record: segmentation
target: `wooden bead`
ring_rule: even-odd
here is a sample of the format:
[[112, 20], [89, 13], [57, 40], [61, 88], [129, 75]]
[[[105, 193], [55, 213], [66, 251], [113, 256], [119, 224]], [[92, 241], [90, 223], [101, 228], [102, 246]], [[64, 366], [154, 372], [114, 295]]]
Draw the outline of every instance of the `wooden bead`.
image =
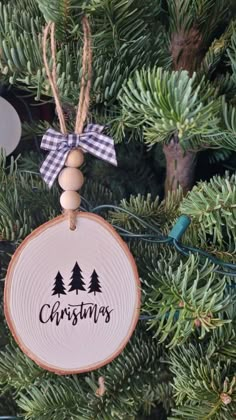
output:
[[65, 164], [65, 166], [70, 167], [76, 168], [81, 166], [84, 162], [84, 155], [82, 150], [80, 149], [75, 149], [71, 151], [70, 151], [67, 157]]
[[77, 192], [73, 191], [64, 191], [61, 195], [60, 199], [60, 203], [63, 209], [66, 210], [75, 210], [79, 208], [81, 202], [81, 198], [79, 194]]
[[67, 167], [62, 170], [59, 175], [58, 180], [60, 187], [64, 190], [76, 191], [80, 189], [82, 186], [84, 182], [84, 177], [81, 171], [75, 168], [69, 167]]

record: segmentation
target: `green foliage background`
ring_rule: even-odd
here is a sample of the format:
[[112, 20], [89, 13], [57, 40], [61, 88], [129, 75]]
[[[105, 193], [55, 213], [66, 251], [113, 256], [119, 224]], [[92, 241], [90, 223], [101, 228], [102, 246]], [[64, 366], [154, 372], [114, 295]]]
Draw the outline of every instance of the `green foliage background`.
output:
[[[42, 30], [49, 19], [57, 22], [57, 73], [60, 93], [71, 131], [80, 89], [82, 37], [80, 22], [82, 13], [87, 13], [92, 26], [94, 55], [92, 92], [89, 120], [108, 124], [108, 130], [116, 141], [119, 166], [117, 170], [89, 156], [83, 168], [86, 180], [82, 193], [84, 208], [89, 201], [90, 209], [100, 204], [120, 205], [121, 210], [104, 210], [103, 216], [112, 224], [139, 234], [149, 233], [143, 224], [130, 216], [128, 210], [167, 235], [179, 216], [185, 214], [191, 217], [191, 224], [182, 240], [184, 244], [199, 247], [226, 262], [236, 262], [235, 250], [236, 202], [235, 155], [236, 116], [235, 105], [236, 81], [236, 37], [234, 16], [228, 0], [172, 0], [162, 1], [120, 0], [64, 1], [3, 0], [0, 4], [0, 66], [3, 83], [26, 90], [30, 98], [53, 103], [42, 60]], [[97, 371], [79, 376], [58, 377], [39, 368], [18, 349], [10, 337], [1, 311], [0, 385], [2, 394], [0, 414], [18, 413], [26, 419], [49, 420], [89, 419], [110, 420], [133, 420], [151, 416], [161, 419], [164, 412], [171, 419], [233, 419], [236, 411], [235, 376], [235, 278], [216, 272], [213, 264], [200, 258], [195, 254], [185, 257], [171, 247], [129, 238], [128, 243], [136, 259], [142, 283], [142, 316], [153, 316], [148, 320], [141, 320], [131, 341], [122, 354], [110, 364]], [[43, 157], [32, 143], [32, 136], [41, 136], [50, 123], [44, 121], [25, 123], [21, 147], [22, 157], [0, 160], [0, 243], [2, 288], [10, 257], [18, 245], [34, 228], [60, 214], [59, 190], [56, 185], [49, 191], [37, 172]], [[177, 133], [184, 149], [202, 150], [208, 166], [204, 176], [186, 196], [179, 190], [163, 199], [163, 187], [165, 164], [161, 146]], [[173, 47], [178, 33], [184, 50], [193, 28], [200, 32], [204, 53], [195, 73], [191, 74], [184, 69], [174, 69]], [[99, 398], [96, 394], [99, 376], [105, 377], [106, 394]], [[220, 174], [210, 178], [209, 161], [221, 163]], [[59, 127], [56, 117], [52, 126]], [[230, 170], [226, 174], [223, 165]]]

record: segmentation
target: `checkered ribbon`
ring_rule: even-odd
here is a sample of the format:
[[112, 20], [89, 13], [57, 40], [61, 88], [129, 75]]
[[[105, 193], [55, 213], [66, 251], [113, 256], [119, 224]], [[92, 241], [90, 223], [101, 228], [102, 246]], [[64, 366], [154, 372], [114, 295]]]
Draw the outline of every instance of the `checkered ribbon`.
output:
[[48, 155], [40, 168], [40, 172], [44, 180], [51, 188], [60, 171], [65, 164], [66, 158], [71, 150], [79, 147], [84, 151], [89, 153], [114, 165], [117, 166], [116, 154], [113, 139], [101, 133], [103, 132], [104, 126], [93, 124], [89, 124], [82, 134], [63, 134], [52, 129], [48, 129], [43, 138], [41, 144], [42, 149], [49, 151]]

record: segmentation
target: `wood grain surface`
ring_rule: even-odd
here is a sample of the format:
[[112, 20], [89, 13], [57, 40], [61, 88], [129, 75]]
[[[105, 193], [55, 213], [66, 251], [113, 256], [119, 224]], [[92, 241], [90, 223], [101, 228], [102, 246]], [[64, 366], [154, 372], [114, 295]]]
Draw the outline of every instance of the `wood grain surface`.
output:
[[139, 317], [141, 292], [137, 267], [128, 247], [112, 227], [102, 217], [89, 213], [78, 212], [76, 220], [76, 231], [70, 231], [66, 217], [60, 216], [39, 227], [26, 238], [16, 251], [9, 266], [5, 283], [4, 298], [4, 309], [8, 325], [16, 341], [23, 352], [43, 368], [59, 374], [79, 373], [94, 370], [112, 361], [124, 349], [134, 330]]

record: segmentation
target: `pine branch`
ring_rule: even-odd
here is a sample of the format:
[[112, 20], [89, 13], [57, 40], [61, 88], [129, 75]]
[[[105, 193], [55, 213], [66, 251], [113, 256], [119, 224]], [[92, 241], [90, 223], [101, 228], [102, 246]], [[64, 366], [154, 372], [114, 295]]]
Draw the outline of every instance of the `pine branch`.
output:
[[86, 183], [84, 185], [81, 190], [81, 194], [82, 196], [85, 200], [83, 203], [86, 209], [87, 207], [86, 203], [89, 204], [88, 210], [100, 205], [104, 204], [104, 202], [107, 204], [113, 204], [114, 202], [114, 196], [110, 190], [102, 185], [100, 182], [96, 182], [92, 179], [86, 179]]
[[[225, 97], [221, 97], [221, 108], [219, 116], [220, 116], [220, 122], [218, 132], [213, 133], [209, 135], [202, 135], [202, 141], [209, 142], [209, 145], [214, 148], [218, 148], [222, 147], [231, 151], [235, 151], [236, 145], [235, 139], [236, 127], [236, 107], [229, 104], [225, 101]], [[234, 85], [233, 88], [234, 90]]]
[[[229, 46], [231, 41], [231, 38], [235, 29], [236, 22], [235, 21], [231, 21], [224, 33], [218, 38], [214, 39], [207, 52], [202, 62], [201, 67], [204, 72], [208, 77], [212, 77], [217, 68], [218, 65], [224, 57]], [[209, 22], [207, 19], [207, 23]], [[218, 84], [216, 84], [217, 88]]]
[[56, 23], [57, 33], [61, 39], [67, 34], [73, 33], [78, 31], [78, 17], [82, 10], [85, 3], [85, 0], [76, 1], [78, 0], [52, 0], [49, 5], [48, 0], [37, 0], [38, 5], [46, 21], [52, 21]]
[[[151, 404], [155, 401], [161, 401], [170, 395], [170, 387], [156, 384], [156, 375], [159, 374], [160, 382], [164, 375], [157, 360], [160, 356], [155, 341], [142, 334], [136, 334], [123, 353], [109, 365], [92, 374], [69, 377], [53, 377], [48, 381], [42, 380], [40, 384], [28, 388], [26, 392], [20, 394], [19, 405], [24, 412], [26, 419], [36, 418], [42, 420], [58, 420], [58, 418], [65, 420], [69, 418], [78, 419], [91, 419], [108, 420], [111, 416], [115, 419], [126, 419], [135, 416], [143, 405]], [[100, 376], [104, 377], [106, 390], [103, 397], [96, 396], [96, 392], [98, 385], [98, 379]]]
[[163, 142], [168, 140], [175, 134], [177, 134], [182, 145], [184, 148], [186, 142], [197, 136], [203, 135], [208, 136], [217, 131], [219, 103], [214, 97], [214, 90], [203, 78], [198, 84], [195, 73], [191, 78], [186, 71], [172, 72], [165, 71], [161, 68], [153, 68], [153, 69], [137, 71], [134, 76], [125, 84], [121, 93], [120, 98], [123, 110], [123, 119], [128, 127], [132, 128], [135, 126], [144, 126], [144, 136], [147, 144], [152, 145], [158, 142]]
[[217, 96], [223, 96], [225, 97], [227, 101], [232, 101], [236, 93], [236, 83], [234, 82], [233, 75], [229, 73], [224, 74], [226, 75], [221, 75], [217, 76], [215, 80], [214, 79], [213, 84], [217, 93]]
[[233, 73], [233, 78], [235, 85], [236, 83], [236, 61], [235, 57], [236, 51], [236, 32], [235, 30], [231, 38], [231, 42], [230, 46], [228, 50], [228, 54], [230, 61]]
[[[208, 357], [213, 359], [217, 362], [220, 360], [224, 361], [231, 360], [234, 364], [236, 361], [236, 341], [235, 320], [231, 324], [226, 324], [220, 328], [214, 330], [212, 335], [210, 339], [207, 344], [207, 353]], [[236, 306], [233, 306], [234, 311]]]
[[180, 206], [180, 212], [190, 216], [192, 220], [193, 228], [195, 235], [189, 240], [196, 243], [196, 235], [201, 239], [202, 243], [207, 243], [208, 249], [211, 242], [214, 247], [221, 247], [222, 250], [227, 249], [231, 252], [234, 252], [235, 248], [235, 215], [236, 217], [235, 208], [236, 197], [235, 180], [235, 175], [230, 176], [226, 174], [224, 178], [217, 176], [213, 177], [209, 183], [202, 182], [197, 185], [193, 189], [183, 201]]
[[220, 24], [228, 21], [230, 17], [228, 0], [201, 0], [197, 1], [191, 0], [167, 0], [169, 15], [170, 13], [171, 32], [181, 33], [186, 33], [193, 27], [197, 28], [200, 32], [204, 43], [210, 43], [217, 28]]
[[[125, 209], [144, 220], [151, 220], [154, 225], [160, 225], [159, 212], [159, 200], [158, 196], [154, 201], [149, 193], [146, 198], [140, 195], [136, 196], [138, 197], [131, 196], [128, 201], [124, 199], [121, 201], [120, 206]], [[109, 213], [109, 219], [111, 223], [125, 228], [131, 231], [135, 231], [139, 232], [143, 230], [142, 224], [131, 216], [131, 215], [121, 211], [115, 211]]]
[[192, 255], [184, 262], [177, 260], [165, 262], [162, 258], [157, 264], [155, 271], [149, 273], [149, 288], [146, 292], [146, 299], [144, 305], [144, 312], [150, 314], [154, 317], [149, 322], [150, 328], [154, 329], [154, 336], [159, 337], [159, 342], [169, 341], [168, 347], [172, 347], [184, 342], [196, 331], [197, 334], [201, 340], [206, 333], [221, 326], [229, 321], [223, 318], [220, 313], [231, 303], [229, 296], [225, 296], [226, 283], [224, 278], [219, 277], [214, 271], [214, 268], [207, 260], [204, 265], [200, 264], [197, 256]]
[[[139, 67], [148, 63], [156, 63], [168, 65], [169, 57], [167, 42], [162, 30], [158, 31], [159, 27], [150, 22], [150, 9], [133, 1], [123, 0], [121, 5], [118, 0], [112, 0], [112, 2], [95, 2], [90, 11], [91, 17], [92, 33], [96, 33], [93, 42], [94, 55], [93, 60], [93, 89], [91, 95], [91, 104], [92, 108], [96, 105], [110, 106], [115, 103], [123, 82]], [[29, 89], [35, 91], [37, 101], [44, 95], [52, 96], [46, 76], [42, 60], [42, 33], [45, 23], [42, 13], [32, 17], [28, 11], [23, 11], [18, 2], [14, 5], [0, 3], [0, 46], [2, 51], [0, 63], [1, 72], [7, 77], [12, 84], [25, 84]], [[72, 0], [54, 0], [48, 8], [48, 2], [44, 0], [39, 0], [40, 8], [47, 18], [57, 22], [58, 32], [57, 76], [60, 94], [64, 103], [68, 102], [73, 105], [77, 105], [81, 76], [81, 44], [82, 36], [81, 29], [78, 25], [77, 13], [85, 3], [81, 1], [79, 5]], [[155, 15], [157, 17], [159, 8], [155, 5]], [[151, 23], [152, 31], [146, 29]], [[100, 106], [100, 114], [104, 114]], [[65, 20], [69, 23], [64, 25]], [[63, 32], [66, 26], [66, 33]]]
[[[11, 159], [11, 163], [10, 168], [7, 167], [6, 160], [2, 155], [0, 163], [0, 179], [1, 183], [0, 198], [0, 232], [1, 240], [16, 241], [20, 241], [26, 237], [34, 228], [60, 213], [58, 201], [58, 190], [55, 188], [50, 192], [45, 184], [39, 175], [34, 175], [27, 172], [20, 172], [17, 168], [17, 164], [18, 160]], [[40, 202], [40, 212], [38, 211], [39, 207]]]
[[190, 345], [186, 348], [180, 347], [171, 353], [171, 370], [175, 376], [174, 380], [175, 398], [179, 407], [173, 411], [175, 415], [170, 418], [177, 419], [195, 419], [204, 420], [208, 419], [215, 420], [228, 420], [234, 418], [235, 408], [236, 381], [234, 366], [230, 360], [223, 362], [212, 360], [205, 355], [204, 348], [197, 346]]
[[13, 387], [18, 395], [18, 392], [34, 383], [36, 384], [49, 375], [47, 371], [42, 370], [17, 347], [12, 344], [5, 347], [4, 350], [0, 354], [0, 385], [2, 392], [12, 391]]

